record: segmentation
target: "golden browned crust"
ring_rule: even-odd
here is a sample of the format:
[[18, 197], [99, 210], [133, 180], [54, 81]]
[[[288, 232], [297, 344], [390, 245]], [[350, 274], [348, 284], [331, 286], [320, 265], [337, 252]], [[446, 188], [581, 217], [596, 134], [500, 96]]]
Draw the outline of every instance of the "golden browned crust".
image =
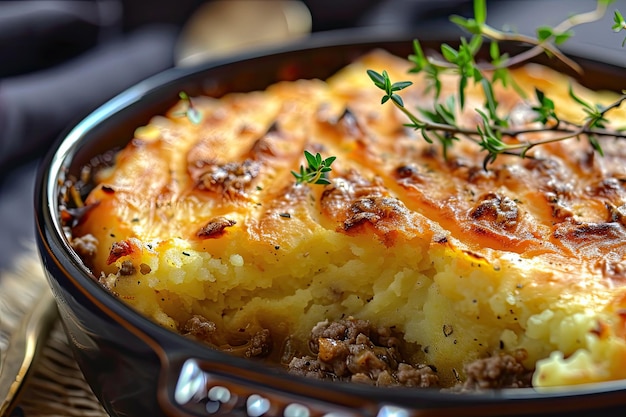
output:
[[[398, 247], [411, 244], [441, 254], [455, 253], [472, 267], [491, 266], [500, 283], [517, 280], [512, 295], [532, 306], [521, 324], [511, 321], [500, 329], [523, 334], [530, 327], [525, 323], [569, 297], [588, 300], [588, 309], [610, 314], [606, 320], [615, 330], [624, 325], [626, 262], [626, 146], [616, 141], [603, 142], [605, 157], [596, 155], [585, 140], [571, 140], [534, 149], [526, 160], [504, 155], [484, 171], [483, 158], [474, 144], [458, 142], [444, 160], [439, 149], [425, 142], [417, 132], [405, 128], [403, 116], [391, 106], [381, 106], [379, 92], [367, 79], [364, 69], [387, 70], [394, 79], [408, 78], [404, 61], [376, 51], [327, 81], [308, 80], [274, 85], [265, 92], [230, 95], [222, 99], [193, 98], [195, 107], [204, 115], [198, 126], [179, 116], [183, 101], [165, 117], [156, 117], [149, 126], [137, 130], [136, 138], [118, 155], [116, 168], [101, 175], [101, 183], [90, 195], [85, 204], [93, 206], [74, 230], [75, 236], [93, 235], [100, 243], [100, 251], [90, 260], [97, 274], [117, 274], [121, 268], [115, 261], [133, 259], [134, 238], [144, 243], [183, 239], [195, 250], [221, 257], [238, 245], [267, 249], [267, 254], [247, 257], [244, 262], [256, 262], [261, 272], [282, 255], [302, 259], [309, 254], [301, 251], [302, 241], [320, 229], [355, 239], [373, 239], [381, 243], [381, 253], [391, 253]], [[520, 86], [529, 92], [536, 86], [551, 92], [559, 112], [575, 118], [582, 116], [565, 105], [568, 80], [544, 68], [528, 67], [513, 72]], [[337, 156], [328, 186], [297, 185], [290, 171], [299, 169], [304, 150]], [[517, 124], [529, 123], [529, 106], [508, 91], [497, 90], [496, 95]], [[412, 79], [417, 86], [404, 95], [406, 105], [428, 107], [433, 98], [422, 91], [420, 78]], [[476, 125], [481, 119], [469, 109], [461, 117], [466, 126]], [[470, 91], [467, 108], [482, 105], [478, 93]], [[559, 349], [553, 347], [537, 348], [534, 357]], [[444, 85], [444, 95], [456, 88], [453, 78]], [[511, 267], [510, 278], [498, 275], [504, 266]], [[305, 289], [313, 278], [305, 277], [296, 287]], [[593, 99], [603, 101], [611, 99], [598, 95]], [[587, 301], [577, 301], [582, 311]], [[438, 276], [434, 271], [431, 276], [436, 284]], [[580, 95], [594, 95], [581, 89]], [[626, 120], [622, 111], [616, 117]]]

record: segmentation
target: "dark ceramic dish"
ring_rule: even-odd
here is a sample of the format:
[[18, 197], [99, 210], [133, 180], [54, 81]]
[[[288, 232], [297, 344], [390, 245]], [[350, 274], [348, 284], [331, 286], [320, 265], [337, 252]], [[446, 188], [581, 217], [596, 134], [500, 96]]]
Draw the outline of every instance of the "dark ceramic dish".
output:
[[[80, 177], [81, 168], [106, 151], [122, 146], [131, 138], [135, 128], [146, 123], [152, 115], [161, 114], [175, 103], [179, 91], [218, 96], [228, 92], [261, 89], [278, 80], [302, 78], [325, 78], [360, 55], [379, 46], [402, 56], [410, 54], [412, 34], [377, 36], [349, 32], [310, 38], [306, 43], [270, 53], [203, 65], [192, 69], [175, 69], [161, 74], [137, 85], [100, 107], [63, 137], [42, 165], [36, 186], [37, 238], [41, 257], [57, 302], [61, 317], [79, 364], [94, 392], [112, 416], [275, 416], [298, 417], [318, 416], [337, 417], [378, 416], [382, 417], [524, 415], [622, 415], [626, 407], [626, 380], [545, 393], [529, 389], [494, 391], [462, 395], [429, 390], [371, 387], [358, 384], [321, 382], [292, 376], [279, 369], [212, 350], [158, 326], [137, 313], [100, 287], [68, 244], [60, 222], [59, 199], [66, 181]], [[576, 58], [586, 70], [581, 82], [593, 88], [622, 89], [626, 82], [623, 68]], [[437, 40], [419, 35], [426, 47], [438, 48]]]

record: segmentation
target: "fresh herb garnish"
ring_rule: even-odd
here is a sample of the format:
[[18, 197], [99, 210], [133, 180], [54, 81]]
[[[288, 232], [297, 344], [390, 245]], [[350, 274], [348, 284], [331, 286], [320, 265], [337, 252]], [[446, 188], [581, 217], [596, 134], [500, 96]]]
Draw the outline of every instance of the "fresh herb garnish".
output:
[[327, 173], [332, 170], [331, 166], [337, 156], [331, 156], [323, 160], [319, 152], [314, 155], [308, 151], [304, 149], [304, 155], [307, 162], [307, 167], [301, 165], [299, 172], [291, 171], [298, 184], [304, 183], [325, 185], [331, 183], [327, 177]]
[[[475, 142], [486, 154], [483, 164], [485, 168], [503, 154], [526, 157], [529, 150], [540, 145], [585, 136], [594, 150], [603, 155], [599, 137], [626, 138], [624, 130], [608, 129], [607, 113], [621, 105], [626, 99], [626, 91], [612, 104], [605, 106], [584, 101], [570, 88], [569, 97], [580, 106], [587, 116], [579, 123], [560, 119], [555, 112], [554, 103], [543, 91], [536, 89], [531, 107], [536, 115], [535, 121], [542, 126], [530, 128], [510, 128], [508, 116], [502, 116], [498, 110], [499, 104], [494, 94], [494, 87], [497, 83], [514, 89], [524, 98], [524, 94], [515, 84], [508, 69], [544, 53], [559, 60], [577, 72], [582, 71], [578, 64], [559, 51], [559, 46], [573, 35], [572, 28], [578, 25], [598, 20], [603, 16], [612, 0], [598, 0], [596, 9], [590, 12], [573, 15], [555, 27], [538, 27], [535, 37], [496, 30], [486, 23], [487, 12], [485, 0], [474, 0], [474, 18], [450, 17], [452, 22], [471, 34], [469, 38], [461, 37], [458, 49], [443, 43], [440, 56], [426, 56], [418, 40], [413, 43], [414, 54], [408, 57], [413, 66], [409, 72], [426, 74], [427, 91], [434, 91], [435, 100], [434, 109], [419, 109], [415, 112], [407, 108], [398, 92], [412, 85], [410, 81], [392, 82], [385, 70], [381, 73], [368, 69], [367, 74], [374, 84], [384, 92], [382, 103], [391, 102], [406, 115], [409, 121], [405, 126], [418, 130], [428, 143], [439, 142], [442, 147], [444, 159], [454, 143], [462, 138]], [[481, 86], [485, 101], [483, 109], [476, 109], [482, 122], [475, 128], [462, 127], [456, 120], [456, 113], [465, 107], [467, 86], [471, 83]], [[442, 74], [456, 74], [459, 80], [456, 94], [441, 100]], [[500, 52], [499, 42], [510, 42], [526, 44], [530, 48], [512, 57]], [[551, 137], [534, 141], [521, 139], [522, 133], [551, 132]], [[477, 57], [486, 39], [490, 41], [489, 50], [490, 61], [479, 62]], [[626, 30], [626, 23], [620, 13], [615, 11], [613, 31]]]
[[[612, 27], [613, 31], [616, 33], [623, 31], [623, 30], [626, 31], [626, 22], [624, 18], [621, 13], [617, 10], [615, 10], [614, 13], [614, 24]], [[626, 39], [625, 37], [622, 43], [622, 47], [626, 45]]]
[[202, 119], [202, 115], [198, 109], [194, 105], [190, 97], [184, 90], [178, 93], [180, 99], [186, 102], [187, 107], [185, 111], [179, 114], [186, 116], [193, 124], [199, 124]]

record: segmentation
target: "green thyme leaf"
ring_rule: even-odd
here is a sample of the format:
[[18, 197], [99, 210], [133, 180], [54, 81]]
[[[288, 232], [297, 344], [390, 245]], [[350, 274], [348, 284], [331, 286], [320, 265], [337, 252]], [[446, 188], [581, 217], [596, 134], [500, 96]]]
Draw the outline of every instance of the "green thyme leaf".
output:
[[625, 29], [626, 29], [626, 22], [624, 18], [619, 10], [615, 10], [614, 13], [613, 22], [614, 20], [614, 25], [612, 26], [612, 30], [617, 33]]
[[539, 42], [543, 42], [547, 40], [554, 35], [553, 29], [551, 27], [543, 26], [536, 29], [536, 35]]
[[573, 87], [570, 83], [568, 90], [569, 95], [572, 99], [585, 108], [591, 110], [593, 110], [593, 106], [589, 103], [585, 101], [581, 98], [576, 95], [573, 90]]
[[401, 82], [396, 82], [392, 84], [391, 89], [393, 91], [399, 91], [408, 87], [412, 85], [413, 83], [410, 81], [399, 81]]
[[455, 24], [459, 27], [463, 29], [472, 34], [481, 34], [481, 25], [474, 19], [470, 19], [464, 18], [460, 16], [451, 16], [450, 21]]
[[390, 97], [398, 106], [403, 107], [404, 107], [404, 103], [402, 99], [399, 95], [396, 94], [392, 94]]
[[416, 38], [413, 42], [413, 46], [414, 54], [409, 55], [408, 60], [414, 64], [414, 67], [409, 70], [409, 72], [417, 73], [423, 70], [429, 65], [428, 60], [425, 55], [420, 43]]
[[561, 45], [571, 38], [574, 34], [572, 30], [557, 34], [556, 34], [554, 38], [554, 41], [556, 45]]
[[[381, 73], [371, 70], [366, 71], [374, 85], [383, 91], [381, 103], [391, 102], [405, 114], [409, 120], [404, 126], [418, 130], [425, 141], [431, 144], [437, 142], [442, 146], [444, 158], [455, 141], [464, 138], [472, 141], [487, 154], [483, 161], [485, 168], [503, 154], [525, 158], [529, 150], [536, 146], [583, 136], [587, 138], [592, 149], [602, 155], [601, 138], [608, 137], [626, 139], [626, 129], [611, 128], [607, 114], [626, 102], [626, 91], [608, 107], [589, 102], [576, 94], [570, 84], [569, 95], [573, 103], [581, 107], [585, 114], [583, 123], [561, 120], [557, 115], [554, 101], [543, 91], [537, 88], [531, 106], [536, 115], [534, 121], [541, 126], [510, 128], [508, 116], [500, 116], [498, 98], [493, 87], [498, 83], [507, 88], [512, 88], [524, 101], [526, 94], [515, 81], [509, 71], [510, 67], [521, 64], [542, 53], [559, 60], [574, 70], [580, 70], [579, 66], [557, 48], [573, 36], [573, 27], [581, 23], [601, 19], [612, 0], [598, 0], [595, 10], [571, 16], [555, 27], [543, 26], [537, 28], [535, 37], [497, 30], [487, 25], [487, 0], [474, 0], [474, 18], [451, 16], [450, 21], [471, 34], [469, 38], [461, 37], [457, 48], [445, 43], [440, 46], [440, 56], [427, 56], [418, 40], [413, 41], [413, 54], [407, 58], [413, 65], [408, 72], [423, 74], [426, 82], [425, 92], [434, 92], [434, 102], [431, 109], [419, 108], [417, 113], [406, 107], [399, 92], [412, 85], [409, 81], [392, 82], [385, 70]], [[456, 114], [466, 106], [467, 89], [471, 83], [481, 85], [484, 98], [483, 107], [476, 109], [482, 122], [474, 129], [466, 128], [458, 123]], [[458, 78], [456, 92], [441, 100], [444, 74], [455, 74]], [[501, 42], [524, 43], [530, 48], [516, 55], [502, 54], [500, 48]], [[619, 32], [626, 29], [626, 22], [619, 11], [614, 11], [612, 31]], [[489, 62], [477, 62], [477, 57], [485, 39], [489, 41]], [[547, 138], [530, 141], [520, 135], [531, 132], [545, 132]]]
[[[616, 10], [614, 12], [613, 22], [614, 20], [614, 25], [612, 26], [612, 30], [616, 33], [617, 33], [623, 30], [626, 30], [626, 21], [620, 11]], [[622, 43], [623, 48], [626, 44], [626, 39], [625, 37]]]
[[292, 175], [295, 177], [298, 184], [304, 183], [326, 185], [331, 183], [326, 176], [328, 172], [332, 171], [331, 165], [336, 160], [336, 156], [331, 156], [325, 159], [323, 159], [320, 153], [313, 154], [305, 149], [304, 154], [307, 163], [307, 167], [300, 165], [299, 172], [291, 171]]
[[544, 124], [551, 120], [559, 121], [559, 120], [555, 112], [555, 106], [553, 100], [552, 100], [545, 96], [544, 92], [535, 87], [535, 93], [537, 100], [537, 105], [531, 107], [534, 112], [538, 115], [534, 120]]
[[368, 68], [367, 73], [370, 78], [377, 87], [383, 90], [385, 90], [385, 82], [383, 76], [374, 70], [369, 69]]
[[597, 136], [593, 135], [589, 135], [588, 137], [588, 141], [592, 147], [597, 153], [604, 157], [604, 153], [602, 148], [598, 140]]
[[187, 103], [187, 108], [183, 114], [194, 124], [199, 124], [202, 120], [202, 115], [198, 109], [194, 107], [193, 103], [191, 99], [188, 94], [184, 91], [179, 91], [179, 98]]
[[486, 21], [487, 13], [487, 9], [486, 0], [476, 0], [478, 1], [474, 1], [474, 15], [475, 19], [478, 24], [484, 24]]

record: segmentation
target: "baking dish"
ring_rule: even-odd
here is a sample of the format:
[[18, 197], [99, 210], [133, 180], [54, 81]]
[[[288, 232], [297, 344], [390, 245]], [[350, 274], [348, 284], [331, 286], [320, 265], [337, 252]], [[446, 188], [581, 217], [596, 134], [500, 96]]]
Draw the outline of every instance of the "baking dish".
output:
[[[626, 404], [626, 380], [546, 392], [524, 389], [492, 391], [463, 394], [442, 391], [393, 388], [385, 389], [346, 383], [331, 383], [294, 377], [280, 369], [215, 351], [156, 325], [101, 288], [68, 243], [60, 219], [59, 200], [67, 190], [67, 184], [81, 178], [82, 167], [109, 163], [113, 151], [120, 148], [131, 138], [135, 128], [144, 124], [154, 115], [163, 113], [175, 103], [181, 90], [191, 95], [205, 94], [217, 97], [229, 92], [259, 90], [277, 81], [304, 78], [325, 78], [364, 53], [380, 47], [402, 57], [411, 53], [411, 40], [418, 36], [426, 49], [435, 49], [449, 37], [431, 33], [378, 33], [356, 30], [321, 34], [298, 44], [187, 68], [167, 71], [138, 84], [103, 105], [61, 137], [41, 165], [35, 192], [37, 238], [42, 261], [54, 293], [62, 320], [77, 359], [87, 380], [108, 412], [115, 416], [202, 416], [206, 415], [251, 416], [380, 416], [477, 415], [550, 415], [563, 412], [573, 415], [618, 413]], [[579, 81], [590, 88], [619, 90], [624, 84], [623, 68], [579, 57], [575, 57], [585, 71]]]

